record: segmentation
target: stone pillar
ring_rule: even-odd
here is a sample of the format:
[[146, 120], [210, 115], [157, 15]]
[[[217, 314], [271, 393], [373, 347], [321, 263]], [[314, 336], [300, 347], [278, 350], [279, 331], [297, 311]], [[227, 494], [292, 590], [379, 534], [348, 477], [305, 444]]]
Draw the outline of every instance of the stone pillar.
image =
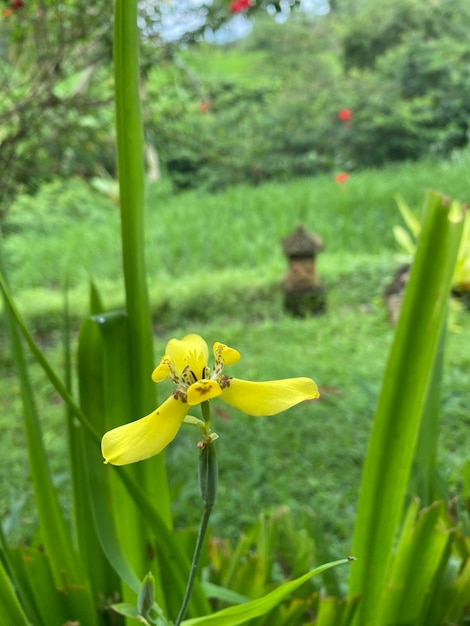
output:
[[323, 248], [323, 241], [316, 233], [308, 233], [303, 226], [298, 226], [293, 232], [282, 240], [283, 251], [288, 260], [288, 271], [283, 283], [284, 299], [284, 307], [287, 312], [296, 317], [304, 317], [309, 315], [323, 313], [326, 309], [326, 291], [316, 273], [316, 256]]

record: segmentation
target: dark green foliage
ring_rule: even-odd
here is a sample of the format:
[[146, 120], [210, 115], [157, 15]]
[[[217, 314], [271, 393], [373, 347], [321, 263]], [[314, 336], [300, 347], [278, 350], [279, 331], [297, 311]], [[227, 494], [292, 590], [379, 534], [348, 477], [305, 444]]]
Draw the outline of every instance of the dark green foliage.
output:
[[177, 69], [173, 66], [156, 67], [148, 79], [148, 136], [157, 147], [170, 177], [181, 188], [203, 186], [213, 189], [240, 182], [258, 183], [272, 179], [283, 180], [296, 176], [307, 176], [331, 169], [334, 163], [334, 147], [327, 144], [329, 130], [321, 121], [322, 115], [334, 120], [338, 106], [335, 102], [341, 68], [334, 50], [331, 32], [323, 22], [292, 16], [288, 26], [258, 17], [254, 33], [246, 39], [225, 48], [203, 45], [181, 54], [177, 61]]
[[112, 83], [109, 78], [112, 58], [112, 38], [110, 34], [112, 0], [102, 0], [86, 6], [74, 0], [63, 2], [47, 0], [39, 4], [24, 2], [22, 7], [0, 22], [0, 124], [2, 128], [0, 139], [0, 212], [6, 211], [8, 201], [20, 191], [34, 192], [44, 182], [58, 175], [67, 176], [76, 174], [91, 175], [98, 166], [114, 171], [114, 141], [110, 132], [113, 116], [110, 106], [112, 99]]
[[438, 39], [449, 35], [458, 40], [464, 40], [466, 36], [466, 25], [470, 17], [470, 7], [465, 0], [442, 0], [436, 3], [429, 0], [386, 0], [379, 3], [372, 0], [357, 4], [357, 10], [352, 14], [347, 12], [341, 26], [342, 33], [340, 37], [346, 71], [355, 68], [372, 68], [380, 57], [389, 50], [401, 44], [410, 33], [419, 33], [419, 38], [423, 41]]
[[[351, 90], [351, 106], [355, 113], [352, 125], [344, 135], [345, 160], [358, 167], [377, 164], [395, 160], [415, 159], [427, 154], [444, 155], [467, 144], [468, 138], [468, 122], [470, 118], [470, 73], [469, 69], [470, 53], [466, 38], [461, 38], [461, 25], [454, 17], [451, 21], [446, 7], [447, 3], [436, 5], [432, 12], [426, 1], [417, 4], [428, 11], [428, 21], [415, 25], [411, 22], [408, 27], [384, 53], [375, 57], [373, 67], [360, 72], [352, 71], [348, 79]], [[361, 65], [353, 59], [352, 64]]]

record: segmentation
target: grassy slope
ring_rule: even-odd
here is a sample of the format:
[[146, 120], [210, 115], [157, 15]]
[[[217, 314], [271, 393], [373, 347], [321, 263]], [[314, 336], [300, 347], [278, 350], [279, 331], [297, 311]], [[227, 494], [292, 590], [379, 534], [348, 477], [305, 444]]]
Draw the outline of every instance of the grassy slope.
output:
[[[286, 266], [279, 241], [300, 223], [323, 236], [326, 248], [319, 261], [320, 271], [333, 277], [349, 272], [351, 265], [371, 255], [388, 255], [397, 250], [391, 228], [401, 220], [393, 197], [400, 192], [410, 206], [420, 208], [426, 188], [434, 188], [464, 201], [467, 193], [466, 177], [469, 155], [453, 162], [406, 164], [354, 174], [345, 185], [337, 185], [330, 176], [298, 180], [283, 184], [270, 183], [256, 188], [236, 187], [219, 194], [191, 192], [173, 196], [160, 185], [150, 186], [148, 195], [147, 248], [150, 289], [155, 306], [164, 310], [172, 309], [175, 317], [197, 305], [203, 296], [214, 302], [229, 284], [243, 294], [254, 283], [260, 287], [274, 284], [282, 279]], [[47, 190], [35, 198], [20, 198], [10, 211], [7, 226], [6, 252], [10, 260], [10, 278], [25, 311], [49, 316], [61, 307], [60, 284], [66, 274], [72, 287], [71, 297], [76, 312], [82, 315], [90, 275], [102, 289], [110, 307], [122, 303], [117, 213], [115, 207], [87, 189], [80, 180], [73, 185], [67, 184], [53, 193]], [[51, 203], [60, 208], [58, 212], [49, 210]]]
[[[424, 189], [430, 185], [465, 200], [464, 172], [466, 162], [406, 165], [356, 174], [341, 188], [328, 179], [294, 181], [286, 185], [267, 185], [256, 189], [236, 188], [215, 196], [193, 193], [171, 197], [154, 188], [149, 197], [148, 245], [152, 299], [156, 308], [157, 354], [162, 353], [168, 337], [199, 331], [210, 342], [219, 339], [241, 350], [243, 359], [231, 371], [240, 377], [257, 380], [300, 375], [314, 376], [322, 390], [322, 399], [269, 419], [250, 419], [217, 403], [215, 429], [221, 437], [218, 446], [221, 471], [219, 501], [214, 514], [215, 532], [232, 536], [264, 509], [286, 503], [295, 509], [312, 508], [326, 533], [336, 557], [348, 552], [362, 459], [391, 333], [380, 294], [397, 265], [390, 227], [400, 220], [392, 197], [400, 191], [410, 205], [421, 205]], [[70, 258], [81, 261], [105, 288], [108, 304], [120, 303], [115, 218], [97, 220], [91, 211], [91, 225], [82, 220], [66, 222], [62, 233], [46, 233], [40, 240], [27, 230], [7, 241], [12, 257], [12, 275], [22, 306], [38, 332], [55, 324], [61, 291], [48, 289], [59, 262], [57, 247], [47, 245], [47, 238], [66, 238]], [[21, 426], [21, 411], [17, 386], [6, 352], [2, 351], [0, 384], [2, 456], [0, 460], [0, 515], [5, 516], [8, 531], [18, 535], [34, 527]], [[319, 271], [328, 289], [328, 315], [307, 320], [294, 320], [283, 316], [279, 288], [286, 267], [278, 241], [300, 222], [323, 236], [327, 248], [319, 259]], [[450, 336], [441, 446], [442, 473], [454, 485], [459, 481], [466, 457], [464, 433], [470, 417], [464, 403], [465, 379], [469, 364], [463, 339], [470, 331], [469, 317], [461, 316], [462, 334]], [[199, 514], [195, 451], [196, 434], [188, 425], [168, 450], [170, 481], [175, 494], [174, 509], [179, 524], [195, 523]], [[35, 367], [33, 375], [44, 420], [46, 442], [57, 481], [68, 484], [60, 405]], [[75, 268], [73, 297], [77, 314], [85, 310], [87, 271]], [[54, 346], [57, 333], [43, 338], [52, 358], [60, 365], [60, 355]]]

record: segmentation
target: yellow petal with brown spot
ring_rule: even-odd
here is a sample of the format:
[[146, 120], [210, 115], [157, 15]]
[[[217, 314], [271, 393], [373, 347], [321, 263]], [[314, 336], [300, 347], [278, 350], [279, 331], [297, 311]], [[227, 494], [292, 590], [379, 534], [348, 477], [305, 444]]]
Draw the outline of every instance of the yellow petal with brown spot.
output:
[[207, 379], [198, 381], [190, 386], [187, 391], [187, 399], [188, 405], [192, 406], [197, 405], [204, 401], [220, 396], [222, 391], [219, 385], [216, 381]]

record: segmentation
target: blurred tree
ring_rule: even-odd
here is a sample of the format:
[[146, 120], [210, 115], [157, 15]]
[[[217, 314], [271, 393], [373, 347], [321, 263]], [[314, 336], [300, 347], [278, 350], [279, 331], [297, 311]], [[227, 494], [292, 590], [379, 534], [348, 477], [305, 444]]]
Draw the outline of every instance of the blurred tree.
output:
[[[465, 0], [383, 0], [379, 4], [373, 0], [356, 1], [342, 0], [340, 6], [345, 9], [339, 12], [340, 17], [344, 18], [341, 27], [341, 44], [345, 69], [374, 67], [378, 58], [390, 49], [400, 44], [407, 35], [414, 31], [424, 41], [430, 39], [438, 39], [444, 36], [460, 39], [467, 38], [467, 25], [470, 19], [470, 4]], [[350, 12], [345, 8], [352, 3], [356, 9]]]
[[[154, 176], [158, 176], [159, 161], [176, 188], [203, 186], [214, 189], [231, 184], [313, 175], [332, 170], [340, 171], [433, 154], [442, 156], [467, 144], [470, 113], [470, 48], [464, 27], [470, 20], [470, 3], [466, 0], [385, 0], [379, 4], [371, 0], [337, 0], [326, 15], [327, 3], [317, 0], [310, 13], [301, 12], [297, 0], [273, 4], [248, 0], [176, 1], [171, 3], [143, 0], [139, 3], [142, 38], [141, 66], [146, 136]], [[42, 0], [38, 3], [5, 1], [0, 30], [0, 212], [18, 191], [34, 192], [41, 183], [56, 176], [94, 176], [105, 171], [115, 177], [111, 26], [112, 0], [101, 0], [85, 5], [79, 0]], [[251, 35], [232, 42], [234, 19], [251, 23]], [[348, 120], [337, 117], [340, 110], [349, 110]]]
[[[102, 169], [115, 174], [112, 90], [112, 0], [96, 0], [92, 3], [85, 3], [80, 0], [3, 0], [0, 29], [0, 218], [10, 199], [18, 192], [35, 192], [41, 183], [57, 176], [81, 175], [90, 176]], [[195, 3], [184, 0], [170, 3], [142, 0], [139, 4], [141, 29], [143, 38], [142, 71], [144, 79], [159, 58], [170, 60], [178, 66], [184, 83], [189, 77], [188, 69], [181, 65], [179, 55], [174, 53], [183, 45], [200, 41], [208, 31], [215, 33], [241, 14], [246, 17], [270, 6], [281, 12], [281, 4], [255, 3], [248, 0], [219, 0]], [[299, 5], [298, 0], [282, 5], [284, 13]], [[156, 137], [157, 147], [162, 139]]]
[[180, 188], [202, 185], [212, 188], [243, 182], [259, 182], [269, 179], [315, 174], [332, 168], [334, 145], [327, 139], [341, 102], [339, 87], [342, 70], [338, 60], [337, 45], [327, 19], [294, 13], [286, 24], [281, 24], [258, 13], [251, 36], [223, 47], [202, 43], [196, 51], [178, 51], [180, 63], [155, 67], [149, 75], [147, 86], [148, 133], [151, 141], [161, 146], [161, 157], [172, 180]]
[[5, 210], [8, 200], [19, 191], [35, 191], [41, 182], [56, 175], [89, 174], [99, 162], [106, 167], [113, 167], [113, 153], [109, 135], [101, 132], [104, 122], [109, 127], [111, 92], [112, 85], [103, 85], [112, 56], [111, 26], [112, 0], [98, 0], [92, 4], [71, 0], [43, 0], [39, 2], [6, 3], [0, 25], [0, 207]]
[[[345, 81], [351, 94], [351, 105], [356, 111], [352, 128], [343, 138], [344, 157], [355, 167], [378, 165], [388, 161], [419, 158], [427, 155], [446, 156], [453, 150], [467, 146], [470, 116], [470, 45], [465, 34], [466, 23], [470, 20], [470, 4], [464, 0], [442, 0], [437, 3], [430, 0], [400, 0], [379, 5], [383, 15], [380, 21], [376, 5], [369, 6], [370, 11], [363, 10], [348, 24], [342, 24], [343, 53], [348, 71]], [[376, 17], [376, 29], [370, 29], [370, 19]]]

